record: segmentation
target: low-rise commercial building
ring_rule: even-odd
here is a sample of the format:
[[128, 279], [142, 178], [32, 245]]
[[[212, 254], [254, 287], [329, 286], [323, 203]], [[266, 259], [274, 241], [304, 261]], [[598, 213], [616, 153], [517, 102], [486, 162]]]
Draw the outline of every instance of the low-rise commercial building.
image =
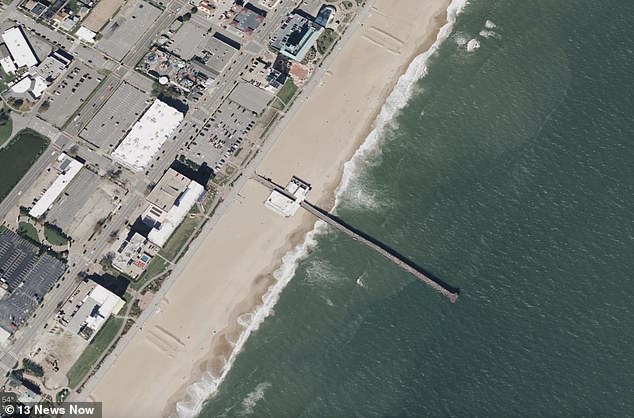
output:
[[294, 176], [292, 178], [285, 188], [283, 192], [274, 189], [265, 202], [265, 206], [277, 214], [284, 217], [290, 217], [298, 210], [301, 204], [305, 199], [311, 188], [309, 184]]
[[125, 166], [135, 171], [142, 171], [149, 163], [164, 143], [174, 132], [180, 124], [184, 117], [183, 113], [172, 107], [162, 101], [157, 99], [153, 103], [125, 137], [121, 143], [112, 154], [113, 159], [119, 162]]
[[17, 68], [26, 67], [31, 67], [37, 65], [39, 61], [33, 49], [21, 28], [16, 26], [5, 31], [2, 35], [3, 40], [12, 58], [13, 62]]
[[71, 319], [67, 326], [68, 330], [83, 337], [86, 340], [90, 341], [111, 315], [116, 315], [121, 309], [125, 305], [125, 301], [115, 294], [100, 285], [95, 285], [94, 289], [83, 299], [76, 312]]
[[190, 210], [198, 200], [204, 193], [204, 187], [196, 182], [186, 177], [174, 170], [170, 168], [161, 179], [147, 198], [149, 205], [142, 217], [143, 222], [152, 228], [148, 235], [148, 239], [157, 246], [162, 247], [174, 231], [186, 217]]
[[59, 174], [53, 184], [46, 190], [29, 212], [29, 215], [35, 218], [41, 217], [53, 204], [79, 172], [84, 164], [63, 153], [58, 158], [57, 163], [55, 167]]

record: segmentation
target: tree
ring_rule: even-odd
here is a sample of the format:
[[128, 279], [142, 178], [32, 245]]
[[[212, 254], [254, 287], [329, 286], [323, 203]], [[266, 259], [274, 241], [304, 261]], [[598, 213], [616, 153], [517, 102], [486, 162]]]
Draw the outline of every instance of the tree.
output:
[[189, 21], [191, 19], [192, 15], [190, 12], [186, 12], [188, 13], [185, 13], [182, 17], [183, 22]]
[[41, 365], [27, 358], [23, 358], [23, 368], [31, 374], [37, 377], [41, 377], [44, 376], [44, 371]]
[[79, 151], [79, 146], [76, 144], [74, 144], [68, 149], [67, 154], [72, 156], [76, 156], [78, 151]]

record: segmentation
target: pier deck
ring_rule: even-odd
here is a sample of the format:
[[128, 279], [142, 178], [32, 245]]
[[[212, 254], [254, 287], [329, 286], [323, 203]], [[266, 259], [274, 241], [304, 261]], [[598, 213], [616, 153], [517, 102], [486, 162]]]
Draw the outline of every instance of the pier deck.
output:
[[[404, 270], [411, 274], [416, 278], [450, 300], [453, 304], [458, 299], [459, 289], [453, 287], [428, 272], [408, 259], [389, 247], [359, 230], [351, 226], [337, 217], [318, 207], [306, 201], [302, 201], [300, 206], [313, 215], [323, 221], [383, 256]], [[257, 175], [253, 178], [271, 190], [275, 190], [285, 195], [290, 198], [292, 198], [284, 188], [276, 184], [269, 179]]]

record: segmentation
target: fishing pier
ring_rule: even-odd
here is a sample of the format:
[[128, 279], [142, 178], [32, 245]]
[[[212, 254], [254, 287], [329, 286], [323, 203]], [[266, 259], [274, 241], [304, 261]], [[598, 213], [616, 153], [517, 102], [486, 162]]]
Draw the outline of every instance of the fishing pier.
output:
[[[416, 264], [393, 249], [350, 225], [336, 216], [303, 199], [310, 188], [308, 184], [294, 177], [286, 188], [281, 187], [269, 179], [255, 174], [254, 179], [265, 186], [273, 192], [265, 204], [282, 216], [288, 217], [300, 207], [340, 231], [378, 253], [412, 275], [420, 281], [429, 286], [453, 303], [457, 301], [460, 290], [448, 284]], [[297, 190], [305, 192], [300, 194]]]

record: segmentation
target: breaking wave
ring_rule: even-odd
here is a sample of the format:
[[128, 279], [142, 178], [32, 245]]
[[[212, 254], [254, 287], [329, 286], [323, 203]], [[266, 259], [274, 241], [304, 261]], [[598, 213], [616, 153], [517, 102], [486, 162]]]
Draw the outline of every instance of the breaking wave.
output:
[[[251, 313], [240, 316], [238, 323], [244, 328], [236, 341], [231, 341], [233, 349], [227, 360], [222, 359], [220, 367], [212, 367], [210, 363], [198, 382], [194, 383], [187, 388], [185, 399], [176, 403], [176, 413], [178, 418], [190, 418], [199, 414], [205, 401], [217, 392], [220, 385], [228, 373], [248, 338], [273, 311], [282, 291], [294, 275], [300, 261], [307, 257], [311, 249], [317, 245], [316, 237], [327, 231], [327, 224], [322, 221], [317, 221], [313, 230], [306, 235], [304, 241], [284, 255], [281, 267], [274, 272], [275, 283], [269, 288], [262, 298], [262, 304], [255, 308]], [[426, 52], [416, 57], [409, 66], [405, 74], [400, 77], [394, 89], [387, 99], [373, 125], [372, 130], [366, 139], [350, 160], [344, 164], [342, 180], [336, 192], [335, 207], [339, 204], [344, 193], [349, 187], [351, 182], [367, 164], [371, 155], [378, 150], [386, 128], [415, 92], [415, 83], [427, 74], [427, 64], [429, 59], [450, 35], [457, 17], [468, 4], [468, 0], [453, 0], [447, 9], [447, 22], [440, 30], [434, 43]], [[257, 401], [262, 398], [268, 386], [263, 386], [248, 395], [243, 402], [246, 411], [254, 406]], [[219, 374], [214, 370], [220, 370]], [[362, 282], [358, 285], [363, 286]]]
[[436, 40], [428, 50], [414, 59], [406, 71], [399, 79], [392, 92], [388, 97], [374, 123], [371, 132], [349, 161], [344, 164], [342, 180], [336, 192], [335, 208], [339, 205], [347, 190], [360, 171], [367, 165], [372, 156], [380, 146], [386, 129], [392, 122], [397, 114], [405, 107], [415, 90], [415, 83], [427, 74], [427, 65], [430, 58], [450, 35], [458, 15], [463, 11], [468, 2], [467, 0], [453, 0], [447, 9], [447, 22], [439, 31]]
[[473, 39], [471, 39], [467, 44], [467, 51], [470, 52], [471, 52], [479, 48], [480, 46], [480, 42], [475, 38]]
[[253, 409], [259, 400], [263, 399], [266, 391], [272, 384], [268, 382], [264, 382], [257, 385], [254, 390], [245, 397], [242, 402], [243, 410], [241, 415], [250, 415], [253, 413]]

